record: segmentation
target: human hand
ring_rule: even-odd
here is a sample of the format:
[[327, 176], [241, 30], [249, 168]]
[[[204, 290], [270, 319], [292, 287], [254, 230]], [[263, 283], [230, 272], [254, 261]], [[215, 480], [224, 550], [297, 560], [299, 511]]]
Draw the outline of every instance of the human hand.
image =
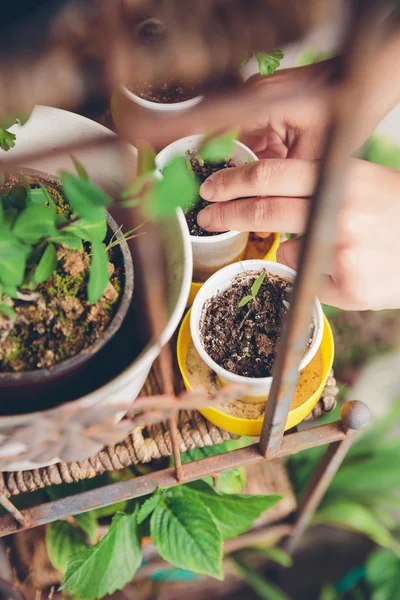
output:
[[[346, 179], [344, 199], [339, 213], [336, 242], [331, 271], [325, 274], [319, 297], [322, 302], [348, 310], [376, 310], [400, 307], [400, 271], [398, 267], [400, 252], [400, 172], [352, 158]], [[315, 187], [319, 165], [317, 161], [307, 161], [296, 159], [269, 159], [219, 171], [203, 183], [200, 193], [203, 198], [214, 203], [199, 213], [198, 218], [199, 225], [208, 231], [240, 230], [245, 231], [281, 231], [300, 235], [305, 229], [311, 196]], [[278, 261], [296, 269], [302, 240], [292, 239], [283, 243], [278, 250]]]

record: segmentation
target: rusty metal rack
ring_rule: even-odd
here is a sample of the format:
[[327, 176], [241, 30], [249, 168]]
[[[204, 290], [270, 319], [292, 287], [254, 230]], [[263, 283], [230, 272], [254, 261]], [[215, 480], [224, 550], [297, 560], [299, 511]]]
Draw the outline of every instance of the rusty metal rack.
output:
[[[165, 397], [175, 406], [175, 411], [169, 412], [168, 423], [175, 466], [141, 476], [19, 511], [3, 496], [0, 501], [10, 514], [0, 518], [0, 536], [6, 535], [121, 501], [150, 494], [158, 487], [166, 488], [239, 466], [290, 455], [315, 446], [329, 445], [303, 499], [288, 541], [288, 550], [293, 550], [334, 475], [338, 469], [357, 432], [368, 424], [370, 416], [369, 409], [361, 402], [353, 401], [343, 405], [340, 421], [284, 435], [284, 428], [298, 378], [298, 369], [306, 339], [312, 300], [317, 294], [322, 275], [332, 259], [336, 229], [344, 178], [351, 153], [352, 143], [362, 117], [362, 90], [368, 76], [370, 58], [387, 32], [384, 27], [378, 27], [377, 23], [388, 6], [381, 2], [379, 6], [361, 6], [353, 20], [346, 52], [347, 59], [343, 67], [340, 80], [336, 81], [331, 101], [331, 121], [317, 187], [312, 202], [288, 319], [284, 327], [281, 344], [274, 370], [273, 383], [267, 404], [260, 441], [251, 446], [186, 464], [181, 464], [177, 430], [176, 413], [181, 407], [179, 398], [175, 396], [171, 349], [166, 346], [159, 357]], [[157, 271], [138, 265], [147, 290], [152, 289], [147, 299], [153, 334], [156, 340], [162, 327], [162, 311], [157, 310], [164, 297]], [[239, 109], [249, 103], [250, 109], [257, 108], [259, 100], [246, 92], [239, 98], [230, 100], [232, 105], [225, 120], [237, 118]], [[156, 249], [157, 230], [154, 224], [154, 231], [140, 239], [142, 256], [153, 248], [151, 255], [153, 261], [160, 260]], [[191, 125], [187, 118], [183, 116], [177, 132]], [[206, 119], [204, 109], [199, 109], [202, 127]], [[166, 129], [175, 127], [177, 122], [173, 117]], [[134, 136], [129, 136], [129, 122], [125, 138], [134, 142]], [[211, 103], [208, 110], [210, 115], [214, 107]], [[153, 136], [156, 125], [150, 127]]]

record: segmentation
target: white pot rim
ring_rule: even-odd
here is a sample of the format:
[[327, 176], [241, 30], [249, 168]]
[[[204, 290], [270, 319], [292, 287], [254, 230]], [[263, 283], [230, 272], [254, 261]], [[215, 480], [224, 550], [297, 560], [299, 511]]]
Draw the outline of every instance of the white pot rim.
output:
[[[204, 138], [206, 134], [194, 134], [176, 140], [160, 151], [156, 157], [156, 165], [160, 172], [161, 172], [160, 162], [163, 163], [174, 148], [175, 146], [184, 144], [184, 142], [196, 142], [200, 143]], [[244, 233], [243, 231], [232, 230], [219, 234], [216, 236], [196, 236], [190, 235], [191, 244], [208, 245], [215, 244], [219, 242], [224, 242]], [[252, 162], [258, 161], [257, 155], [249, 148], [244, 144], [238, 140], [234, 140], [234, 146], [243, 150], [252, 158]]]
[[196, 105], [203, 100], [204, 96], [203, 95], [199, 95], [184, 101], [171, 103], [159, 103], [147, 100], [130, 91], [125, 85], [121, 85], [121, 89], [125, 96], [126, 96], [131, 100], [141, 106], [145, 108], [160, 112], [172, 112], [177, 110], [186, 109], [190, 108]]
[[[230, 383], [239, 384], [249, 387], [254, 386], [270, 386], [273, 376], [259, 378], [242, 376], [226, 370], [213, 360], [204, 349], [200, 336], [199, 324], [205, 301], [219, 292], [217, 284], [223, 274], [231, 272], [231, 279], [240, 272], [238, 265], [245, 271], [271, 270], [271, 274], [278, 274], [293, 281], [297, 274], [294, 270], [280, 263], [259, 259], [241, 261], [228, 265], [215, 273], [204, 283], [198, 292], [192, 306], [190, 318], [190, 327], [192, 340], [197, 351], [205, 364], [219, 376]], [[314, 338], [310, 347], [300, 363], [299, 371], [303, 370], [312, 360], [320, 347], [323, 335], [324, 321], [322, 306], [316, 297], [314, 301], [315, 325], [315, 331]], [[226, 290], [230, 284], [221, 284], [220, 292]]]

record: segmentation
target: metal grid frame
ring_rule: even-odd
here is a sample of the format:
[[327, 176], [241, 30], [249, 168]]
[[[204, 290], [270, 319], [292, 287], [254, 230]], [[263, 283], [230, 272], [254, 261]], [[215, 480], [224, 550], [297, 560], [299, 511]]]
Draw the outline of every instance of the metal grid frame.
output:
[[[331, 105], [331, 123], [316, 192], [313, 198], [288, 320], [285, 325], [280, 349], [274, 371], [273, 383], [266, 409], [260, 442], [252, 446], [182, 465], [180, 460], [176, 416], [169, 417], [168, 424], [175, 463], [175, 467], [149, 473], [131, 480], [116, 483], [27, 509], [19, 512], [5, 496], [0, 497], [1, 504], [9, 511], [9, 515], [0, 518], [0, 537], [123, 500], [141, 497], [151, 493], [158, 487], [166, 488], [253, 462], [287, 456], [308, 448], [328, 444], [326, 451], [305, 494], [287, 543], [288, 550], [293, 551], [330, 482], [344, 458], [358, 430], [369, 423], [369, 411], [363, 403], [355, 401], [344, 404], [340, 420], [334, 423], [284, 435], [284, 429], [298, 377], [298, 369], [307, 335], [312, 300], [316, 294], [321, 277], [332, 258], [335, 237], [336, 219], [340, 206], [340, 199], [353, 136], [357, 133], [361, 111], [354, 114], [353, 107], [362, 103], [360, 95], [368, 72], [368, 60], [384, 35], [382, 28], [376, 25], [385, 8], [382, 4], [369, 11], [361, 7], [354, 21], [346, 68]], [[164, 296], [157, 270], [145, 269], [140, 264], [140, 256], [147, 255], [152, 248], [152, 262], [161, 264], [159, 247], [154, 242], [157, 238], [156, 224], [148, 236], [143, 236], [140, 241], [139, 266], [146, 290], [153, 335], [157, 339], [166, 319], [158, 308]], [[161, 351], [160, 362], [164, 392], [169, 397], [175, 397], [170, 346]], [[134, 226], [137, 216], [132, 212], [130, 225]], [[110, 144], [109, 137], [100, 143]]]

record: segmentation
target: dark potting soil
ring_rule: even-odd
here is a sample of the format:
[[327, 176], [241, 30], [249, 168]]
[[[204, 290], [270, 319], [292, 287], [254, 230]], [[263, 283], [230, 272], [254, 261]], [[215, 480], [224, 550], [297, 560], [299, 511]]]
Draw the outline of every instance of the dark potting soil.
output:
[[[187, 153], [189, 159], [194, 173], [201, 185], [211, 174], [223, 169], [236, 166], [230, 160], [216, 164], [209, 164], [198, 158], [192, 153]], [[199, 196], [198, 200], [195, 204], [193, 208], [186, 212], [186, 219], [189, 229], [190, 235], [198, 237], [202, 237], [219, 235], [225, 232], [208, 232], [200, 227], [197, 222], [197, 217], [200, 211], [212, 203], [209, 202], [203, 199]]]
[[[232, 286], [225, 291], [216, 295], [205, 303], [200, 327], [203, 345], [206, 351], [215, 362], [228, 371], [243, 376], [257, 378], [271, 376], [273, 366], [280, 339], [282, 323], [288, 311], [284, 303], [289, 300], [293, 284], [287, 279], [267, 273], [256, 297], [243, 307], [239, 306], [241, 299], [251, 294], [251, 287], [262, 271], [257, 272], [247, 272], [236, 276], [232, 281]], [[313, 328], [311, 324], [309, 345], [312, 339]]]
[[[83, 350], [90, 347], [101, 335], [110, 323], [116, 311], [122, 285], [122, 275], [119, 267], [115, 268], [113, 252], [109, 254], [109, 269], [111, 280], [101, 300], [95, 304], [90, 304], [86, 301], [90, 261], [90, 246], [84, 242], [81, 250], [70, 250], [63, 246], [58, 246], [58, 269], [46, 282], [35, 287], [33, 291], [25, 290], [20, 299], [12, 300], [12, 306], [16, 313], [16, 320], [12, 324], [5, 316], [0, 316], [0, 372], [16, 372], [33, 370], [50, 367], [78, 354]], [[68, 217], [69, 206], [65, 204], [59, 191], [51, 186], [45, 186], [56, 202], [58, 211]]]

